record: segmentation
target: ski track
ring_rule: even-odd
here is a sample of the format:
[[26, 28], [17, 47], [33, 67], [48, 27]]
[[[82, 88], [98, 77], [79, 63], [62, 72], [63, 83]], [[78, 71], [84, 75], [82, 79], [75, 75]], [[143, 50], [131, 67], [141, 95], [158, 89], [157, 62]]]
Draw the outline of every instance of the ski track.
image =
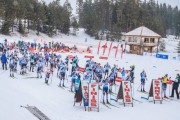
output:
[[[100, 112], [96, 112], [96, 110], [89, 112], [85, 112], [83, 107], [78, 104], [73, 108], [73, 101], [74, 95], [68, 91], [71, 88], [66, 88], [64, 90], [56, 86], [59, 84], [59, 80], [56, 76], [56, 70], [53, 76], [52, 83], [47, 86], [44, 82], [44, 72], [42, 79], [34, 79], [29, 78], [25, 79], [23, 78], [30, 77], [36, 77], [36, 70], [34, 73], [30, 72], [28, 76], [19, 75], [19, 70], [15, 75], [15, 79], [9, 77], [9, 71], [4, 71], [0, 68], [0, 76], [1, 74], [0, 83], [0, 120], [37, 120], [29, 111], [25, 109], [20, 107], [20, 105], [26, 105], [35, 106], [39, 109], [52, 120], [95, 120], [100, 119], [107, 120], [111, 119], [142, 120], [146, 119], [147, 120], [180, 120], [180, 114], [176, 113], [180, 110], [180, 102], [172, 101], [163, 101], [163, 104], [150, 102], [146, 100], [141, 99], [141, 96], [147, 97], [147, 95], [136, 91], [140, 84], [140, 73], [144, 68], [147, 74], [148, 80], [146, 83], [146, 91], [148, 91], [150, 87], [151, 81], [153, 79], [164, 76], [165, 74], [169, 74], [173, 80], [177, 72], [174, 70], [179, 70], [180, 66], [179, 61], [157, 59], [153, 57], [124, 54], [123, 59], [119, 59], [120, 55], [118, 52], [117, 59], [114, 58], [114, 54], [115, 50], [113, 49], [110, 56], [108, 60], [99, 60], [97, 55], [96, 55], [98, 42], [92, 38], [86, 35], [82, 29], [80, 29], [78, 36], [63, 36], [63, 38], [58, 38], [58, 36], [54, 38], [55, 41], [60, 39], [65, 42], [67, 39], [67, 44], [72, 43], [69, 45], [77, 44], [81, 43], [81, 48], [85, 48], [89, 45], [93, 45], [93, 54], [88, 54], [95, 56], [95, 60], [103, 65], [108, 61], [111, 65], [116, 64], [120, 67], [125, 67], [125, 69], [129, 69], [130, 65], [135, 64], [135, 71], [134, 98], [143, 102], [141, 103], [134, 101], [134, 106], [132, 109], [131, 105], [123, 106], [122, 103], [118, 103], [111, 101], [113, 105], [119, 106], [121, 108], [117, 108], [110, 105], [111, 109], [108, 108], [101, 104], [100, 105]], [[84, 54], [77, 54], [80, 60], [80, 66], [84, 68], [86, 59], [84, 59]], [[1, 36], [11, 41], [17, 41], [21, 37], [13, 37]], [[76, 55], [76, 53], [62, 53], [63, 60], [68, 54]], [[27, 39], [27, 41], [33, 40], [35, 36], [31, 34]], [[70, 77], [68, 77], [68, 84], [65, 80], [65, 86], [70, 87]], [[46, 36], [42, 35], [44, 39], [53, 39]], [[85, 43], [84, 39], [88, 37], [88, 41], [92, 41]], [[115, 88], [112, 89], [116, 94], [118, 91], [118, 86], [115, 92]], [[169, 95], [169, 86], [166, 94]], [[106, 41], [102, 41], [102, 45], [106, 43]], [[119, 43], [113, 43], [113, 46], [117, 45]], [[102, 55], [102, 49], [99, 54]], [[102, 93], [100, 90], [100, 98]], [[107, 57], [107, 50], [105, 55]], [[116, 98], [115, 97], [111, 95], [112, 98]], [[40, 40], [40, 37], [36, 38]], [[108, 46], [110, 43], [108, 41]], [[26, 38], [22, 39], [26, 40]]]

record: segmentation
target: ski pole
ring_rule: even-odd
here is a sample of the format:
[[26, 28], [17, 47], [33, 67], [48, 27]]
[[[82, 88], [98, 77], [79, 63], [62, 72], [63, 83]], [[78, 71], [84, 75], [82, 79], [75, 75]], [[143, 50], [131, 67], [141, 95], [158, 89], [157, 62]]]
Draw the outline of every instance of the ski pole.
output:
[[137, 90], [138, 91], [141, 85], [142, 84], [140, 84]]
[[53, 74], [52, 72], [51, 80], [51, 84], [52, 84], [52, 80]]

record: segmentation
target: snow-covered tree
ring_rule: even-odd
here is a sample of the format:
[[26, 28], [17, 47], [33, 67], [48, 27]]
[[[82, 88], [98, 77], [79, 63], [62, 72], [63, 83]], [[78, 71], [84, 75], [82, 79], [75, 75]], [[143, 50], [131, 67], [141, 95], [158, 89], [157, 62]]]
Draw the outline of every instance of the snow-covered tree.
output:
[[180, 53], [180, 40], [177, 46], [177, 53]]
[[160, 40], [159, 49], [161, 51], [165, 51], [166, 47], [166, 44], [164, 40], [162, 40], [161, 42]]

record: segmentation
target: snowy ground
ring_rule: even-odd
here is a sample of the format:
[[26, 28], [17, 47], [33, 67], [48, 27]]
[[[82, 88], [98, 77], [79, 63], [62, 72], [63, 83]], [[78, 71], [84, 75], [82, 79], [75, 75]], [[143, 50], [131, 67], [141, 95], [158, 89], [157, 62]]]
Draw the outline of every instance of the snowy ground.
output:
[[[99, 113], [95, 111], [89, 112], [84, 112], [84, 108], [77, 104], [74, 108], [73, 105], [73, 99], [74, 95], [67, 90], [70, 88], [64, 89], [57, 87], [59, 81], [55, 74], [54, 75], [52, 80], [52, 84], [48, 86], [44, 84], [44, 77], [41, 79], [29, 79], [25, 77], [36, 77], [36, 73], [30, 73], [26, 76], [19, 75], [19, 70], [15, 75], [16, 79], [10, 78], [9, 75], [9, 71], [4, 71], [0, 68], [0, 76], [1, 74], [0, 83], [0, 120], [38, 120], [30, 112], [25, 109], [20, 107], [20, 105], [30, 105], [35, 106], [48, 116], [52, 120], [95, 120], [99, 119], [107, 120], [111, 119], [142, 120], [179, 120], [180, 118], [180, 114], [178, 114], [180, 107], [180, 102], [174, 101], [163, 101], [163, 104], [154, 104], [140, 98], [142, 96], [148, 97], [146, 96], [148, 95], [140, 93], [136, 91], [140, 84], [140, 73], [143, 69], [147, 72], [148, 80], [146, 86], [146, 90], [148, 91], [152, 80], [165, 75], [165, 74], [169, 74], [173, 80], [178, 71], [180, 72], [180, 61], [170, 60], [165, 60], [157, 59], [154, 57], [133, 55], [125, 54], [121, 60], [120, 58], [120, 53], [118, 53], [118, 58], [115, 60], [114, 55], [115, 50], [112, 50], [111, 55], [108, 60], [99, 60], [98, 54], [96, 55], [98, 43], [99, 42], [88, 36], [81, 29], [78, 36], [68, 36], [62, 35], [62, 38], [58, 36], [53, 38], [49, 38], [45, 35], [41, 34], [41, 36], [37, 37], [32, 33], [27, 37], [22, 37], [17, 34], [10, 37], [0, 35], [0, 39], [2, 40], [5, 38], [12, 41], [16, 41], [22, 39], [25, 41], [33, 41], [34, 39], [41, 40], [60, 41], [64, 42], [69, 45], [73, 45], [75, 44], [79, 45], [83, 48], [86, 48], [88, 46], [93, 46], [93, 54], [90, 54], [95, 56], [95, 60], [103, 65], [108, 61], [111, 65], [116, 64], [120, 67], [125, 67], [125, 69], [129, 69], [130, 65], [135, 65], [135, 85], [134, 98], [139, 100], [144, 103], [140, 103], [136, 102], [134, 107], [129, 106], [125, 107], [119, 103], [111, 102], [116, 105], [121, 107], [119, 108], [111, 107], [111, 109], [106, 108], [104, 105], [100, 104], [100, 111]], [[80, 59], [80, 66], [84, 67], [85, 63], [84, 54], [76, 53]], [[66, 80], [65, 85], [69, 87], [70, 85], [70, 77], [68, 83]], [[63, 58], [70, 54], [64, 53], [62, 54]], [[85, 38], [88, 38], [88, 43], [85, 43]], [[169, 88], [166, 93], [169, 95]], [[101, 43], [104, 44], [105, 40]], [[114, 45], [118, 45], [115, 42]], [[101, 97], [101, 91], [100, 93], [100, 99]], [[99, 53], [102, 54], [102, 51]], [[172, 54], [176, 55], [175, 53]]]

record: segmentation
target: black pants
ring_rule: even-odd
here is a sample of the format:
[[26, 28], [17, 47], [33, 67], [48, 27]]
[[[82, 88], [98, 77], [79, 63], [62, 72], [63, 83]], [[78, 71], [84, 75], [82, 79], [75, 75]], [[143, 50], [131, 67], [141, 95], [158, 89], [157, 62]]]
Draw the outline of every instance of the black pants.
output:
[[171, 96], [174, 97], [174, 90], [176, 92], [177, 98], [178, 99], [179, 99], [179, 95], [178, 91], [179, 83], [175, 82], [173, 84], [172, 92]]
[[6, 69], [7, 71], [7, 63], [2, 63], [3, 70]]
[[34, 63], [30, 63], [30, 72], [31, 70], [34, 71]]

